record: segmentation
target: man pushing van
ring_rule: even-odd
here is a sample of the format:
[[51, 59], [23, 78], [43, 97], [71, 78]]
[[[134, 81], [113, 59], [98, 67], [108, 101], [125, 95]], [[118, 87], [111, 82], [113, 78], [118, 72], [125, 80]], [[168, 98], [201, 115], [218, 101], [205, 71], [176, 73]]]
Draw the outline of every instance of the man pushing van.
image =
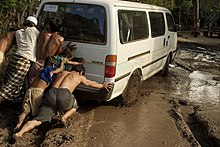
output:
[[66, 113], [62, 116], [61, 120], [64, 125], [66, 125], [67, 119], [67, 118], [75, 113], [78, 107], [77, 102], [72, 93], [79, 84], [81, 83], [87, 86], [102, 89], [102, 88], [108, 90], [112, 88], [112, 84], [105, 82], [102, 84], [89, 80], [84, 76], [85, 70], [85, 68], [81, 65], [79, 65], [75, 67], [75, 71], [67, 72], [69, 71], [64, 71], [59, 74], [54, 81], [52, 85], [52, 87], [45, 96], [45, 98], [42, 105], [39, 110], [38, 114], [36, 116], [33, 120], [27, 122], [20, 131], [16, 133], [14, 137], [17, 138], [22, 137], [23, 134], [40, 125], [44, 122], [50, 122], [52, 118], [58, 110], [64, 111]]

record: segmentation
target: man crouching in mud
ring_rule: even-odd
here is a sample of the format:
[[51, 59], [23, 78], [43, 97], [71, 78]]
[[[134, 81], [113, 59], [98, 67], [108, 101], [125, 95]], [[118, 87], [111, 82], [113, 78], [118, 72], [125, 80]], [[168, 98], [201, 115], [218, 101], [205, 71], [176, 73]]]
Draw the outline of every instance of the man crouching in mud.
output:
[[15, 134], [14, 133], [14, 138], [17, 139], [23, 135], [23, 134], [40, 125], [44, 122], [50, 122], [52, 118], [58, 110], [64, 111], [66, 113], [62, 116], [61, 120], [65, 127], [66, 126], [67, 118], [75, 113], [78, 107], [76, 100], [73, 94], [72, 93], [77, 86], [81, 83], [87, 86], [88, 86], [101, 89], [103, 88], [107, 90], [111, 89], [112, 88], [112, 84], [105, 82], [103, 84], [97, 83], [98, 82], [88, 80], [84, 75], [85, 71], [85, 68], [81, 65], [76, 65], [74, 70], [76, 71], [70, 71], [72, 72], [65, 71], [61, 72], [55, 79], [52, 85], [52, 87], [45, 96], [43, 103], [39, 110], [38, 114], [36, 116], [33, 120], [27, 122], [20, 131]]

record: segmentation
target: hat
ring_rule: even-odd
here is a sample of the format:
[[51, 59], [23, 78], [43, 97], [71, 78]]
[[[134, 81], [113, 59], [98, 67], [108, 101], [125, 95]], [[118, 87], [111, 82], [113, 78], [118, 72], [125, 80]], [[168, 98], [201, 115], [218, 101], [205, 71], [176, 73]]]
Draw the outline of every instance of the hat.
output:
[[36, 25], [37, 25], [38, 21], [37, 20], [34, 16], [28, 16], [26, 20], [26, 21], [30, 21]]

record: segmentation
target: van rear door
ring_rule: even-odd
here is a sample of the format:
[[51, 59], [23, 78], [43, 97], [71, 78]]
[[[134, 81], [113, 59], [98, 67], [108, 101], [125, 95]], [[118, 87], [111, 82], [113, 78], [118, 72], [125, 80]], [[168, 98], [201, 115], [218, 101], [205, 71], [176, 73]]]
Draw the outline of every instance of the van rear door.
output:
[[72, 44], [76, 44], [77, 48], [75, 54], [76, 57], [82, 57], [85, 59], [86, 75], [89, 79], [94, 80], [98, 82], [104, 82], [105, 58], [108, 49], [107, 46], [106, 11], [103, 6], [91, 4], [73, 3], [59, 2], [48, 2], [43, 5], [38, 15], [39, 27], [42, 28], [46, 25], [49, 19], [58, 18], [62, 19], [62, 29], [61, 34], [65, 40], [65, 44], [72, 42]]

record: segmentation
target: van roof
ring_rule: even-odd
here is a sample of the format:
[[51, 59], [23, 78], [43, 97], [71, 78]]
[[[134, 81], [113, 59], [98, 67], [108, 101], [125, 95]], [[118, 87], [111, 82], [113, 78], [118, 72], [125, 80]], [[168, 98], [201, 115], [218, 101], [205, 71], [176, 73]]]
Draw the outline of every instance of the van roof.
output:
[[42, 3], [49, 2], [69, 2], [86, 3], [92, 3], [96, 4], [98, 3], [107, 4], [111, 4], [115, 6], [126, 7], [138, 8], [147, 9], [152, 9], [159, 10], [168, 11], [168, 9], [166, 8], [154, 5], [147, 4], [141, 3], [133, 2], [122, 0], [42, 0]]

